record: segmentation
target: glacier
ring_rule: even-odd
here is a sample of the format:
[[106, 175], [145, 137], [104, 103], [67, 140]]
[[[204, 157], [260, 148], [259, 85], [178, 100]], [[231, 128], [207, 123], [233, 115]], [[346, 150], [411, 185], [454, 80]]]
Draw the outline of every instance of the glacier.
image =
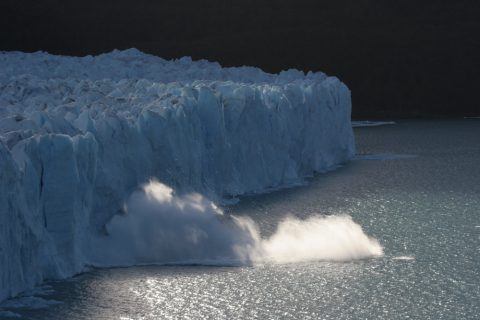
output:
[[290, 70], [272, 75], [254, 67], [223, 68], [217, 63], [187, 58], [167, 60], [131, 49], [94, 56], [78, 57], [57, 56], [45, 53], [0, 52], [0, 301], [32, 288], [46, 279], [62, 279], [81, 272], [94, 263], [95, 244], [91, 240], [101, 236], [108, 237], [108, 223], [126, 213], [126, 200], [142, 186], [153, 178], [170, 186], [180, 194], [197, 193], [219, 202], [228, 202], [240, 195], [263, 192], [300, 183], [315, 173], [333, 169], [352, 158], [355, 152], [353, 132], [350, 119], [351, 105], [350, 91], [339, 79], [319, 73]]

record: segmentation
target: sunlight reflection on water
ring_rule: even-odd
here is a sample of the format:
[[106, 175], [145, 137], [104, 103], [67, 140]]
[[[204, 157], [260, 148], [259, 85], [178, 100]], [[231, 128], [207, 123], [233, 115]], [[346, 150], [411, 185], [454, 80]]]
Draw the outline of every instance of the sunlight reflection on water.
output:
[[313, 178], [307, 186], [244, 198], [239, 204], [226, 209], [227, 214], [248, 215], [258, 223], [264, 236], [269, 236], [274, 232], [279, 220], [286, 215], [294, 215], [303, 219], [315, 214], [348, 214], [370, 235], [379, 240], [384, 249], [385, 257], [345, 263], [315, 262], [274, 265], [266, 264], [254, 267], [157, 266], [93, 270], [68, 281], [52, 283], [55, 292], [45, 297], [64, 302], [42, 310], [10, 309], [31, 319], [312, 319], [477, 319], [480, 312], [480, 228], [480, 172], [478, 164], [480, 157], [480, 125], [468, 121], [422, 122], [400, 122], [396, 125], [355, 129], [359, 154], [413, 154], [417, 157], [380, 161], [355, 161], [336, 171]]

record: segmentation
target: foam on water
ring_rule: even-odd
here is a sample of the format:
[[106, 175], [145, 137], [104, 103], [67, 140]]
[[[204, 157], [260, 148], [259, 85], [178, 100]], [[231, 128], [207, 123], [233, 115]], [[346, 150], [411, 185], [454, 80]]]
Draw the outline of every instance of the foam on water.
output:
[[253, 265], [267, 263], [286, 263], [312, 261], [346, 261], [381, 256], [384, 252], [378, 241], [367, 236], [359, 225], [348, 216], [314, 216], [304, 220], [293, 217], [288, 217], [279, 223], [277, 230], [270, 238], [263, 239], [255, 222], [246, 217], [228, 217], [209, 200], [198, 194], [178, 195], [170, 188], [156, 181], [152, 181], [133, 194], [126, 205], [125, 214], [115, 216], [107, 225], [107, 234], [95, 240], [91, 263], [96, 266], [152, 264], [203, 264], [226, 265]]
[[397, 257], [393, 257], [392, 260], [408, 261], [416, 260], [414, 256], [399, 256]]

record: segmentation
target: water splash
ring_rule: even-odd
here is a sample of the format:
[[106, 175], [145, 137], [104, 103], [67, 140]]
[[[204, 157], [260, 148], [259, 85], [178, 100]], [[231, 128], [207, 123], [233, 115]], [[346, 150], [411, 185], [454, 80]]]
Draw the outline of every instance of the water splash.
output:
[[354, 222], [350, 216], [343, 215], [341, 216], [317, 216], [311, 217], [306, 220], [302, 220], [292, 217], [286, 219], [280, 223], [275, 233], [268, 239], [262, 240], [261, 244], [262, 254], [257, 261], [268, 261], [280, 263], [285, 263], [311, 261], [323, 260], [330, 261], [347, 261], [380, 256], [383, 254], [383, 250], [378, 241], [367, 236], [359, 225]]
[[103, 266], [122, 266], [144, 264], [202, 264], [225, 265], [253, 265], [265, 263], [286, 263], [312, 261], [346, 261], [381, 256], [384, 252], [378, 241], [367, 236], [359, 225], [348, 216], [314, 216], [304, 220], [293, 217], [288, 217], [279, 223], [277, 230], [270, 238], [262, 239], [257, 225], [248, 217], [225, 216], [215, 204], [199, 194], [192, 194], [181, 196], [175, 194], [174, 190], [156, 181], [151, 181], [140, 190], [132, 194], [126, 205], [125, 214], [115, 216], [106, 226], [108, 235], [95, 239], [91, 259], [92, 265]]

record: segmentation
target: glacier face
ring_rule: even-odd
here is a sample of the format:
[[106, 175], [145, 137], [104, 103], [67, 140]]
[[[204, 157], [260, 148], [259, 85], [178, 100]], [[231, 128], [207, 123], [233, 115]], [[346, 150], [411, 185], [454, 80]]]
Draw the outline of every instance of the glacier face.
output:
[[169, 61], [131, 49], [90, 57], [63, 57], [40, 53], [0, 52], [0, 300], [16, 294], [46, 279], [68, 277], [83, 270], [90, 263], [89, 254], [93, 249], [90, 239], [94, 235], [105, 233], [105, 226], [114, 215], [124, 213], [126, 200], [138, 187], [153, 177], [181, 192], [198, 192], [218, 201], [249, 193], [256, 193], [301, 182], [304, 177], [333, 168], [354, 156], [354, 140], [350, 120], [351, 102], [349, 89], [336, 78], [319, 73], [307, 73], [291, 70], [271, 75], [252, 67], [222, 68], [219, 64], [185, 58]]

